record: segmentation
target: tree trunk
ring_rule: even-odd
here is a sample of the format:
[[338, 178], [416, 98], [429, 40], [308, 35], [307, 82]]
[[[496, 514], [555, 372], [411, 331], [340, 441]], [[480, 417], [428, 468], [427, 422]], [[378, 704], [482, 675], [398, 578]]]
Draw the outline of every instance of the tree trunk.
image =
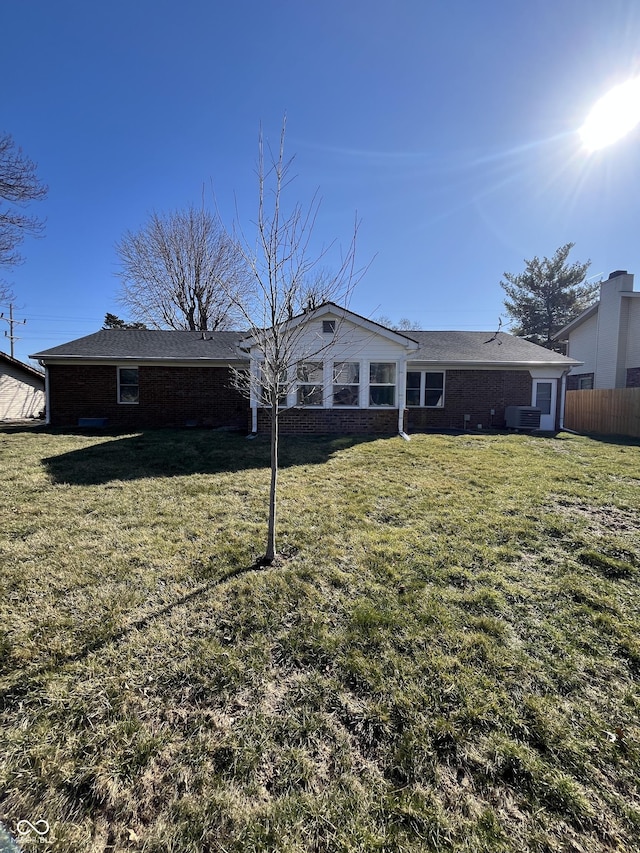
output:
[[272, 406], [271, 417], [271, 476], [269, 502], [269, 514], [267, 548], [264, 558], [265, 564], [271, 564], [275, 560], [276, 552], [276, 518], [277, 496], [278, 462], [278, 404], [276, 403]]

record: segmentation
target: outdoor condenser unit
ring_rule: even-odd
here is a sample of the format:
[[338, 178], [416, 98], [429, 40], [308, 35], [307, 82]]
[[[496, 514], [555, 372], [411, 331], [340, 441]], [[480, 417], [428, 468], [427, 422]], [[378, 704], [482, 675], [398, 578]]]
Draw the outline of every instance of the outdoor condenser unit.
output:
[[529, 406], [508, 406], [505, 410], [506, 427], [509, 429], [515, 429], [532, 430], [540, 428], [541, 409]]

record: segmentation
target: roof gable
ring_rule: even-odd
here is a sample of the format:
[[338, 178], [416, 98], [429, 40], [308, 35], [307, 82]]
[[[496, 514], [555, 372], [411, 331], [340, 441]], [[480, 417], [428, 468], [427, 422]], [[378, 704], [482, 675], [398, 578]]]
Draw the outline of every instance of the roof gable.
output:
[[[341, 321], [347, 321], [371, 334], [377, 335], [411, 350], [417, 349], [417, 342], [403, 333], [388, 328], [332, 302], [326, 302], [318, 307], [297, 315], [282, 325], [292, 332], [299, 330], [301, 326], [307, 326], [316, 321], [328, 317], [335, 317]], [[254, 335], [248, 334], [243, 344], [249, 347], [256, 342]]]
[[593, 316], [598, 312], [600, 302], [598, 301], [586, 309], [580, 314], [574, 320], [567, 324], [554, 335], [553, 336], [552, 340], [566, 340], [567, 336], [575, 329], [581, 325], [587, 320]]
[[15, 369], [29, 374], [30, 377], [34, 377], [44, 382], [44, 374], [39, 370], [32, 366], [22, 362], [4, 353], [0, 352], [0, 363], [4, 362], [7, 365]]

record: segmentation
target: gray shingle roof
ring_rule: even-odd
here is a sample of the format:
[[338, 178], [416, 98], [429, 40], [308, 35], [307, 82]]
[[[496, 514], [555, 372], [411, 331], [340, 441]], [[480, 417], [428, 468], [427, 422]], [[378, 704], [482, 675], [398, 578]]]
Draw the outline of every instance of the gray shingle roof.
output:
[[[31, 358], [52, 359], [132, 360], [136, 361], [153, 360], [191, 361], [196, 360], [226, 361], [246, 360], [247, 354], [238, 346], [246, 334], [238, 331], [210, 332], [111, 329], [101, 331], [35, 354]], [[412, 362], [428, 362], [436, 364], [464, 364], [553, 365], [569, 367], [579, 362], [506, 333], [463, 331], [410, 331], [405, 336], [419, 343], [419, 349], [408, 356]]]
[[560, 354], [544, 348], [518, 337], [502, 332], [460, 331], [410, 331], [405, 334], [419, 344], [419, 350], [410, 356], [410, 361], [425, 361], [437, 363], [454, 363], [452, 362], [495, 364], [520, 364], [533, 365], [538, 364], [564, 366], [569, 367], [577, 362]]
[[238, 344], [244, 334], [236, 331], [210, 332], [120, 329], [101, 330], [101, 331], [37, 353], [30, 357], [46, 359], [58, 357], [67, 359], [144, 360], [218, 360], [225, 361], [243, 359], [247, 356], [238, 349]]

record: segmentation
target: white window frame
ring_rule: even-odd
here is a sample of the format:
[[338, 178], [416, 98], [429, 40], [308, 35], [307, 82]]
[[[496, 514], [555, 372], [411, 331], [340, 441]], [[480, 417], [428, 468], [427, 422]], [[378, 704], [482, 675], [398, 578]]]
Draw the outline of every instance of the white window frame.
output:
[[[407, 387], [405, 391], [405, 402], [407, 408], [444, 408], [445, 404], [446, 376], [446, 370], [418, 368], [411, 368], [407, 367]], [[435, 389], [428, 389], [426, 385], [426, 374], [442, 374], [442, 390], [439, 404], [435, 405], [427, 405], [426, 400], [426, 391]], [[417, 390], [408, 388], [408, 373], [420, 373], [419, 404], [410, 404], [406, 399], [406, 395], [409, 390]]]
[[[117, 368], [117, 401], [118, 405], [138, 405], [140, 397], [139, 372], [139, 367], [136, 365], [119, 365]], [[129, 382], [123, 383], [121, 379], [121, 373], [126, 370], [135, 370], [137, 375], [137, 381], [135, 384]], [[131, 388], [133, 387], [137, 387], [136, 400], [122, 400], [122, 388]]]
[[[324, 362], [315, 360], [304, 360], [299, 362], [296, 368], [296, 378], [297, 382], [296, 389], [296, 406], [302, 408], [322, 408], [324, 405]], [[320, 372], [321, 378], [321, 382], [308, 382], [300, 378], [300, 371], [304, 369], [306, 365], [312, 365]], [[301, 390], [306, 388], [319, 391], [320, 397], [320, 402], [314, 403], [301, 401], [300, 396]]]
[[[335, 361], [331, 363], [331, 395], [330, 399], [332, 408], [342, 409], [355, 409], [360, 408], [360, 399], [362, 383], [362, 365], [360, 361], [344, 359], [345, 360]], [[358, 382], [336, 382], [336, 369], [337, 365], [341, 369], [343, 365], [357, 365], [358, 371]], [[357, 388], [357, 392], [356, 397], [358, 402], [355, 404], [341, 404], [335, 402], [336, 387], [342, 387]]]
[[[385, 409], [396, 408], [397, 402], [398, 366], [397, 361], [369, 361], [368, 366], [369, 370], [368, 375], [368, 407], [376, 409], [384, 408]], [[393, 366], [393, 382], [371, 382], [371, 376], [373, 365]], [[393, 398], [391, 403], [372, 403], [372, 388], [393, 388]]]

